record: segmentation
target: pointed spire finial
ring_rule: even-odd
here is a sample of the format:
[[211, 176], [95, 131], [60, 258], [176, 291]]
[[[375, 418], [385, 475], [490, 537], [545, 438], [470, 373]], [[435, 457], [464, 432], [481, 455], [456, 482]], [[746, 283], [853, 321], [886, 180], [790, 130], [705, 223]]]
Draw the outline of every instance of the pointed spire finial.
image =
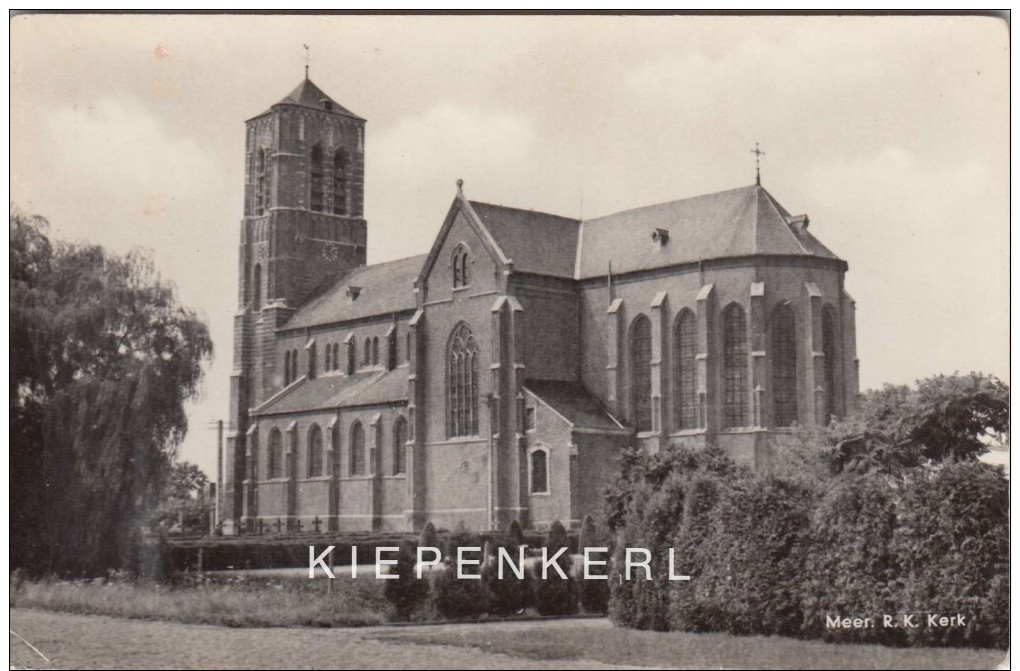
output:
[[458, 195], [463, 195], [463, 188], [464, 180], [459, 178], [456, 182], [457, 187]]
[[309, 74], [310, 52], [310, 48], [308, 44], [302, 44], [305, 51], [304, 61], [305, 59], [305, 80], [309, 79]]
[[756, 140], [755, 147], [751, 152], [756, 155], [756, 185], [761, 186], [760, 167], [760, 157], [766, 154], [764, 151], [760, 150], [758, 142]]

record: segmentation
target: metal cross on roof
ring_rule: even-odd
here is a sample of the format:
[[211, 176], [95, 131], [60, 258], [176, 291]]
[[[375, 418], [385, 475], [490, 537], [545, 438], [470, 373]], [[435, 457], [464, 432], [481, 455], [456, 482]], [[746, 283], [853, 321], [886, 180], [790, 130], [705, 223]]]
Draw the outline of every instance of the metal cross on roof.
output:
[[305, 78], [308, 79], [309, 75], [310, 51], [310, 47], [306, 44], [302, 44], [305, 51], [304, 59], [305, 61]]
[[766, 153], [759, 148], [759, 143], [755, 142], [755, 148], [750, 152], [756, 155], [756, 184], [759, 185], [761, 184], [760, 173], [760, 157]]

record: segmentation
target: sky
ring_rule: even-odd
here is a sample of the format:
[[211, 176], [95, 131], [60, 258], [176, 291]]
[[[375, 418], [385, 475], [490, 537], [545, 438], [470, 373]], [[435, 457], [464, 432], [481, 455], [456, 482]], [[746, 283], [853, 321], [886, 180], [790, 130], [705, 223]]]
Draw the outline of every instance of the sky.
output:
[[845, 287], [856, 300], [861, 389], [906, 383], [938, 373], [984, 371], [1009, 380], [1009, 99], [1007, 26], [1001, 20], [981, 17], [185, 16], [20, 15], [11, 21], [11, 203], [25, 211], [47, 217], [54, 237], [100, 243], [119, 253], [138, 246], [150, 249], [163, 277], [176, 283], [181, 301], [207, 319], [216, 350], [199, 399], [188, 405], [190, 431], [179, 454], [214, 474], [216, 435], [211, 423], [228, 415], [233, 315], [237, 309], [237, 248], [242, 210], [244, 122], [282, 98], [303, 79], [305, 44], [309, 44], [311, 79], [339, 103], [366, 119], [366, 209], [369, 263], [427, 252], [454, 197], [458, 178], [469, 198], [584, 218], [754, 183], [754, 142], [762, 147], [762, 183], [788, 211], [810, 215], [812, 233], [850, 264]]

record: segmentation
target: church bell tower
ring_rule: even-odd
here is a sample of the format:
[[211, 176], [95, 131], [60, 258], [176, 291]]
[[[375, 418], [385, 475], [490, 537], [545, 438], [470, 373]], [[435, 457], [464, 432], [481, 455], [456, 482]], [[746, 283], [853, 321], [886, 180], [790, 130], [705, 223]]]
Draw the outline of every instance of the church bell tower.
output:
[[294, 90], [268, 110], [246, 122], [245, 155], [244, 218], [241, 223], [239, 253], [239, 308], [235, 316], [230, 418], [224, 468], [223, 506], [224, 534], [237, 533], [242, 507], [242, 483], [248, 475], [245, 462], [245, 441], [249, 430], [248, 413], [283, 386], [276, 359], [275, 333], [317, 286], [346, 271], [365, 264], [367, 227], [364, 217], [364, 120], [334, 101], [313, 83], [307, 76]]

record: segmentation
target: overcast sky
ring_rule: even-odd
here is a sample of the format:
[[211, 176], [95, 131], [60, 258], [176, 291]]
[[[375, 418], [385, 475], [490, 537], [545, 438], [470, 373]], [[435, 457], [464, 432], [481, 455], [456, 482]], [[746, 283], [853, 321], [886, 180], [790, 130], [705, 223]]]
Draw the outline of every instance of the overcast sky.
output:
[[12, 203], [49, 219], [55, 237], [96, 241], [122, 253], [133, 246], [150, 247], [164, 276], [177, 284], [181, 300], [207, 317], [217, 351], [207, 377], [204, 398], [189, 410], [192, 428], [181, 454], [214, 473], [215, 435], [206, 425], [227, 414], [239, 223], [242, 213], [244, 123], [286, 95], [303, 78], [303, 43], [311, 46], [311, 77], [324, 91], [367, 121], [366, 210], [370, 263], [427, 252], [462, 177], [470, 198], [573, 216], [593, 216], [753, 183], [755, 140], [763, 147], [762, 183], [791, 212], [809, 214], [813, 233], [850, 264], [846, 287], [856, 300], [862, 389], [953, 371], [983, 370], [1008, 380], [1009, 164], [1008, 38], [1005, 23], [989, 18], [479, 17], [348, 17], [20, 16], [12, 21]]

